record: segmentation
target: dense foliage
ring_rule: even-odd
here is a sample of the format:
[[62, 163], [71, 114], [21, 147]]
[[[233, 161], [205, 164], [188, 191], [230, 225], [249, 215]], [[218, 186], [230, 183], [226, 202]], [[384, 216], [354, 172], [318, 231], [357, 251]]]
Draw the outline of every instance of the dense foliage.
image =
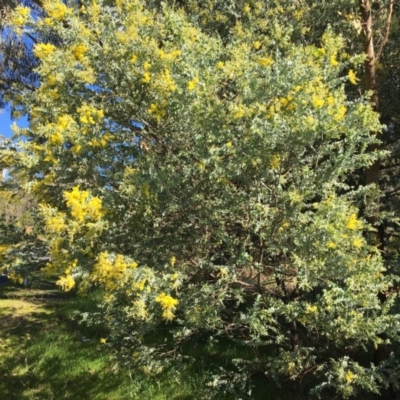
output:
[[[31, 240], [39, 250], [45, 245], [50, 259], [43, 272], [60, 274], [59, 285], [68, 291], [77, 286], [83, 294], [95, 285], [104, 288], [104, 300], [99, 314], [84, 316], [90, 320], [101, 320], [110, 328], [108, 343], [117, 348], [121, 364], [140, 366], [144, 372], [157, 374], [171, 362], [187, 361], [187, 346], [199, 339], [218, 350], [218, 342], [229, 340], [242, 350], [229, 365], [217, 365], [209, 389], [219, 397], [223, 391], [248, 392], [252, 375], [260, 372], [276, 380], [287, 377], [300, 380], [310, 375], [314, 393], [332, 389], [345, 398], [361, 390], [375, 392], [389, 384], [397, 385], [395, 356], [379, 360], [373, 350], [384, 344], [397, 344], [399, 325], [393, 276], [387, 274], [381, 253], [368, 238], [372, 229], [361, 213], [370, 209], [376, 188], [359, 184], [358, 174], [385, 154], [377, 150], [375, 133], [383, 128], [369, 101], [371, 93], [359, 94], [353, 89], [359, 80], [357, 71], [364, 58], [359, 52], [349, 53], [347, 40], [333, 32], [338, 28], [320, 25], [311, 38], [307, 36], [307, 20], [316, 10], [291, 1], [241, 2], [207, 2], [207, 8], [192, 0], [180, 5], [135, 0], [121, 1], [84, 1], [79, 8], [56, 1], [44, 1], [44, 19], [32, 15], [29, 8], [18, 6], [9, 21], [17, 31], [39, 39], [32, 50], [40, 63], [36, 70], [40, 83], [35, 91], [21, 89], [13, 104], [30, 117], [30, 128], [16, 131], [18, 151], [3, 150], [3, 163], [14, 171], [22, 188], [37, 200], [35, 233]], [[29, 263], [29, 252], [15, 244], [2, 253], [16, 277]]]

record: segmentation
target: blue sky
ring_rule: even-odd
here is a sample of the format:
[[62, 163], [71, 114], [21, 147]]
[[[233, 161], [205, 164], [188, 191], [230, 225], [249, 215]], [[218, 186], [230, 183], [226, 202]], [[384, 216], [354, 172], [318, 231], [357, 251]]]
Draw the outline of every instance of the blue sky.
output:
[[14, 121], [20, 127], [26, 127], [28, 126], [28, 122], [26, 117], [13, 121], [11, 121], [10, 116], [9, 110], [7, 109], [3, 109], [5, 110], [0, 110], [0, 135], [2, 135], [8, 138], [12, 136], [11, 125], [12, 125]]

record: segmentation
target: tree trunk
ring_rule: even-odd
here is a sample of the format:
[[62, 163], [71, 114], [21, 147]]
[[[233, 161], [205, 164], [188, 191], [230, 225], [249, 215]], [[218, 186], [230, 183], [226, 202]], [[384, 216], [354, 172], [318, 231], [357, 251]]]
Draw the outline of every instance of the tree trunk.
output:
[[[376, 58], [373, 40], [373, 34], [372, 27], [373, 25], [370, 0], [359, 0], [359, 6], [361, 22], [364, 38], [363, 48], [366, 57], [364, 63], [364, 85], [365, 91], [373, 92], [370, 100], [374, 110], [378, 113], [379, 107], [379, 98], [377, 89], [376, 74]], [[379, 195], [373, 200], [373, 204], [368, 217], [369, 222], [377, 227], [379, 232], [378, 237], [381, 248], [383, 250], [384, 240], [381, 227], [376, 226], [379, 220], [380, 202]], [[379, 181], [380, 163], [379, 159], [366, 169], [366, 184], [368, 185], [372, 184], [379, 188]], [[372, 152], [378, 150], [378, 144], [369, 145], [369, 151]], [[375, 135], [375, 132], [371, 132], [371, 135]]]

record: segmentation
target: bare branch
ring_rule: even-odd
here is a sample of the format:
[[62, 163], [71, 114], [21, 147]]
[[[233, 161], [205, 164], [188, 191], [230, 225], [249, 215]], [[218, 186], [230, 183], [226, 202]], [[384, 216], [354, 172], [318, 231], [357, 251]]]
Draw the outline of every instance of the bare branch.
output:
[[375, 61], [376, 62], [380, 57], [387, 42], [389, 37], [391, 21], [393, 13], [393, 7], [394, 1], [390, 2], [389, 1], [388, 8], [386, 22], [386, 27], [384, 36], [382, 41], [376, 54]]

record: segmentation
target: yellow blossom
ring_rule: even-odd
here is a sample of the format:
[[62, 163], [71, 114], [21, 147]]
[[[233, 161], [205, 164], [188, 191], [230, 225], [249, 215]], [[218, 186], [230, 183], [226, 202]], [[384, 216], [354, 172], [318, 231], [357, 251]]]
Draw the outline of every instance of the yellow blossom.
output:
[[106, 344], [106, 339], [104, 338], [100, 338], [100, 343], [102, 344]]
[[71, 151], [75, 154], [79, 154], [81, 152], [82, 148], [83, 147], [79, 144], [77, 144], [71, 148]]
[[167, 295], [163, 292], [155, 298], [156, 302], [160, 303], [163, 310], [163, 318], [167, 320], [171, 320], [175, 317], [174, 312], [179, 302], [178, 300], [168, 295]]
[[[113, 291], [124, 276], [128, 270], [134, 269], [137, 267], [137, 263], [131, 261], [124, 256], [120, 254], [114, 257], [106, 252], [103, 252], [99, 254], [91, 275], [91, 280], [104, 285], [107, 291]], [[147, 279], [142, 280], [141, 282], [133, 282], [132, 289], [137, 290], [143, 290]]]
[[145, 72], [142, 77], [141, 81], [144, 83], [146, 83], [150, 82], [151, 78], [151, 74], [149, 72]]
[[239, 119], [244, 117], [245, 115], [245, 109], [244, 111], [243, 107], [239, 106], [240, 107], [236, 107], [234, 111], [235, 111], [233, 117], [235, 119]]
[[253, 47], [257, 50], [261, 47], [261, 43], [260, 41], [256, 41], [254, 42], [253, 43]]
[[85, 102], [82, 106], [77, 109], [77, 111], [80, 115], [80, 121], [84, 124], [90, 124], [94, 125], [96, 122], [100, 122], [104, 116], [104, 113], [102, 109], [98, 109], [86, 103]]
[[349, 70], [348, 75], [349, 82], [355, 85], [359, 79], [356, 76], [356, 75], [353, 70]]
[[336, 53], [334, 53], [334, 54], [330, 56], [330, 65], [335, 66], [339, 65], [338, 61], [336, 59]]
[[90, 67], [86, 67], [86, 69], [84, 70], [78, 70], [80, 71], [76, 72], [76, 76], [82, 80], [84, 82], [90, 84], [92, 84], [96, 82], [96, 78], [94, 70]]
[[60, 1], [56, 0], [46, 0], [43, 5], [45, 10], [50, 17], [58, 21], [64, 19], [67, 15], [71, 13], [71, 11], [65, 4]]
[[316, 305], [310, 306], [312, 305], [307, 305], [306, 309], [306, 313], [309, 314], [316, 314], [318, 311], [318, 307]]
[[216, 68], [219, 69], [223, 69], [224, 65], [225, 64], [221, 61], [220, 61], [216, 64]]
[[62, 134], [58, 131], [57, 131], [51, 135], [49, 139], [49, 143], [53, 145], [61, 145], [63, 142], [63, 138]]
[[170, 264], [173, 268], [176, 262], [176, 257], [174, 256], [172, 256], [170, 260]]
[[102, 205], [102, 200], [96, 197], [91, 197], [88, 191], [81, 191], [77, 185], [71, 192], [64, 191], [64, 198], [66, 199], [66, 203], [70, 210], [72, 217], [81, 222], [88, 218], [88, 219], [97, 221], [103, 216]]
[[336, 244], [334, 242], [330, 241], [327, 243], [327, 247], [331, 249], [332, 249], [336, 248]]
[[312, 101], [314, 108], [319, 108], [323, 106], [325, 102], [322, 98], [316, 95], [313, 95], [312, 97]]
[[338, 109], [334, 116], [334, 120], [337, 121], [342, 121], [345, 115], [347, 110], [345, 106], [344, 105], [340, 105]]
[[345, 379], [347, 383], [351, 383], [354, 380], [355, 376], [351, 371], [347, 371], [345, 375]]
[[74, 56], [78, 61], [82, 60], [82, 59], [87, 51], [89, 50], [88, 46], [82, 43], [77, 45], [76, 44], [73, 48], [72, 46], [72, 53]]
[[188, 89], [189, 91], [193, 91], [196, 87], [199, 81], [198, 77], [193, 78], [191, 81], [188, 82]]
[[362, 222], [358, 220], [356, 214], [354, 213], [352, 214], [351, 214], [346, 225], [347, 229], [354, 230], [361, 229], [362, 227]]
[[353, 246], [358, 249], [362, 247], [363, 245], [363, 240], [360, 238], [355, 238], [352, 243]]
[[177, 88], [176, 84], [173, 78], [171, 77], [170, 73], [171, 72], [167, 69], [166, 68], [160, 76], [159, 80], [161, 83], [162, 90], [167, 97], [171, 93], [169, 92], [174, 92]]
[[139, 291], [143, 291], [145, 287], [145, 285], [147, 281], [146, 279], [142, 279], [142, 280], [135, 284], [135, 289], [136, 287]]
[[19, 5], [15, 9], [12, 15], [11, 22], [14, 26], [21, 27], [27, 23], [29, 19], [30, 13], [30, 8]]
[[64, 114], [58, 118], [57, 124], [57, 128], [63, 130], [69, 129], [74, 122], [74, 120], [70, 115], [66, 114]]
[[56, 48], [53, 44], [49, 43], [45, 44], [46, 43], [39, 43], [34, 46], [34, 55], [40, 59], [44, 60], [45, 59], [53, 53], [56, 49]]
[[66, 274], [66, 276], [60, 278], [56, 283], [59, 286], [65, 291], [69, 291], [75, 287], [75, 281], [71, 275], [70, 274]]
[[147, 111], [151, 115], [156, 119], [159, 124], [161, 120], [166, 114], [165, 106], [167, 105], [165, 102], [161, 105], [160, 105], [152, 103]]
[[272, 64], [273, 64], [274, 61], [269, 57], [263, 57], [265, 58], [261, 58], [256, 61], [258, 65], [263, 66], [268, 66]]

